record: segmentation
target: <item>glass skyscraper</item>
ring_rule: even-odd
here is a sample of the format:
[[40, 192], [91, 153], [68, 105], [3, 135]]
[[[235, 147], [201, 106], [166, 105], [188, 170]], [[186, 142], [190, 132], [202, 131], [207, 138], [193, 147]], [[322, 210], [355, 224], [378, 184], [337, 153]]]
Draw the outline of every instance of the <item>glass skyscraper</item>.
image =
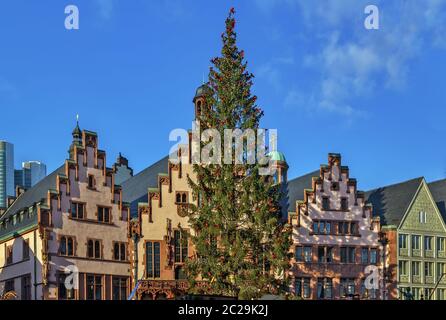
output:
[[32, 187], [36, 184], [46, 176], [46, 165], [39, 161], [28, 161], [22, 163], [22, 170], [15, 170], [15, 186], [19, 186], [28, 189]]
[[3, 208], [7, 206], [7, 196], [14, 196], [15, 192], [14, 175], [14, 145], [5, 141], [0, 141], [0, 208], [3, 207]]

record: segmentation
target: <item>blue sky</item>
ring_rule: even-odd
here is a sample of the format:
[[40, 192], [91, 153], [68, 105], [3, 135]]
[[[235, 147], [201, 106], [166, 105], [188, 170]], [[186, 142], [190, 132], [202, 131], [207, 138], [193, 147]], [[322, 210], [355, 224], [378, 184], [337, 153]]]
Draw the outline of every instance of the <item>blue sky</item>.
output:
[[[211, 58], [218, 55], [221, 46], [220, 35], [224, 29], [224, 20], [230, 7], [235, 6], [239, 47], [244, 49], [250, 71], [256, 75], [254, 89], [265, 112], [263, 127], [279, 129], [279, 150], [284, 152], [290, 165], [289, 178], [295, 177], [313, 170], [326, 161], [328, 152], [339, 152], [363, 190], [421, 176], [431, 181], [446, 177], [445, 119], [446, 95], [444, 76], [446, 72], [446, 0], [367, 1], [357, 0], [289, 0], [193, 1], [167, 0], [151, 1], [97, 0], [43, 1], [5, 0], [0, 3], [0, 109], [1, 113], [0, 138], [14, 143], [16, 167], [23, 160], [43, 160], [52, 171], [66, 159], [76, 114], [80, 115], [80, 127], [98, 132], [100, 147], [107, 151], [109, 166], [120, 151], [128, 158], [135, 171], [139, 171], [166, 154], [173, 143], [168, 141], [169, 132], [175, 128], [190, 128], [193, 115], [192, 99], [196, 88], [207, 74]], [[366, 30], [363, 25], [365, 5], [375, 3], [380, 10], [380, 30]], [[69, 4], [76, 4], [80, 11], [80, 30], [69, 31], [64, 28], [64, 7]]]

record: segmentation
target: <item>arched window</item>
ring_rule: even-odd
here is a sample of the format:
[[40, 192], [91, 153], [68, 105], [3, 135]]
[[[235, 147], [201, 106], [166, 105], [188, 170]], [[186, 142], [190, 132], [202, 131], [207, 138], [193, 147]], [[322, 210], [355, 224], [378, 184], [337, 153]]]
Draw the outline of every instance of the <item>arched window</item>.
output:
[[197, 103], [197, 109], [196, 107], [197, 116], [200, 116], [201, 114], [202, 101], [200, 99]]
[[182, 194], [178, 193], [176, 195], [176, 202], [179, 203], [181, 202], [181, 195]]
[[183, 193], [182, 196], [182, 203], [186, 203], [187, 201], [187, 197], [185, 193]]

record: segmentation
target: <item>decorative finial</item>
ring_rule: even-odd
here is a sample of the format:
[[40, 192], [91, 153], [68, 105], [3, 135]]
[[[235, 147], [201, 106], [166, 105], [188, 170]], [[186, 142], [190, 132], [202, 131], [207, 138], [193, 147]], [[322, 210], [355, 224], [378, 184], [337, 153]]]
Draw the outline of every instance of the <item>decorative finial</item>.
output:
[[76, 114], [76, 121], [78, 125], [79, 122], [79, 114]]
[[202, 84], [206, 83], [205, 82], [205, 75], [203, 72], [202, 77]]

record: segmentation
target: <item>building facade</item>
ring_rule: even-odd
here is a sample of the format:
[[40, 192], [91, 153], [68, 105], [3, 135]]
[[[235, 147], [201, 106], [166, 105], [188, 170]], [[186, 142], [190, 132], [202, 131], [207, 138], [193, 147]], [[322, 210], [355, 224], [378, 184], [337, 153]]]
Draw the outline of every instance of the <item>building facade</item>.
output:
[[[414, 179], [367, 192], [367, 202], [373, 205], [375, 214], [380, 215], [382, 223], [382, 230], [386, 240], [386, 258], [384, 268], [386, 283], [386, 299], [405, 299], [426, 300], [430, 299], [445, 300], [446, 286], [446, 277], [442, 277], [446, 272], [446, 230], [443, 216], [438, 206], [444, 204], [446, 185], [444, 180], [428, 185], [423, 177]], [[432, 188], [436, 197], [431, 192]]]
[[[167, 156], [123, 183], [124, 195], [124, 200], [130, 204], [133, 219], [129, 225], [130, 244], [133, 250], [132, 257], [132, 283], [140, 282], [136, 294], [138, 299], [171, 299], [185, 294], [189, 286], [184, 271], [184, 265], [186, 261], [193, 253], [192, 243], [189, 236], [194, 232], [189, 225], [186, 210], [189, 203], [196, 203], [189, 186], [187, 177], [195, 178], [191, 161], [191, 134], [187, 146], [179, 146], [177, 155], [180, 162], [175, 164]], [[196, 114], [200, 112], [205, 103], [203, 87], [198, 88], [193, 100]], [[182, 156], [180, 150], [187, 150]]]
[[87, 300], [126, 299], [130, 289], [129, 272], [130, 267], [127, 240], [129, 209], [122, 201], [121, 187], [114, 183], [114, 170], [106, 167], [106, 153], [98, 148], [98, 137], [96, 133], [82, 130], [77, 126], [73, 132], [73, 140], [69, 152], [69, 157], [60, 167], [27, 191], [19, 194], [0, 219], [0, 286], [2, 295], [13, 292], [19, 299], [54, 300], [76, 299]]
[[7, 197], [15, 195], [14, 186], [14, 145], [5, 141], [0, 141], [0, 208], [7, 208]]
[[[379, 218], [373, 217], [372, 208], [365, 203], [364, 193], [357, 190], [357, 184], [355, 179], [349, 177], [349, 168], [341, 165], [341, 156], [337, 154], [328, 154], [328, 165], [321, 165], [320, 170], [288, 182], [288, 199], [291, 210], [289, 217], [293, 227], [293, 252], [292, 267], [289, 273], [292, 280], [292, 290], [296, 296], [305, 299], [344, 299], [348, 298], [379, 299], [381, 295], [380, 289], [381, 277], [381, 254], [382, 250], [379, 236], [380, 228]], [[374, 269], [377, 273], [373, 281], [367, 278]]]

